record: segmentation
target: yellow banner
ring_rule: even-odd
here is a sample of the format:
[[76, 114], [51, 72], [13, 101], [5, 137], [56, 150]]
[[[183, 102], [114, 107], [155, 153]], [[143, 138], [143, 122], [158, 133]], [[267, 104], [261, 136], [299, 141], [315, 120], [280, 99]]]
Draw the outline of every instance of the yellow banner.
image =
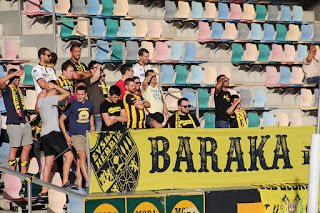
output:
[[255, 184], [278, 183], [290, 183], [304, 182], [308, 181], [309, 157], [311, 134], [315, 132], [315, 127], [268, 127], [266, 128], [229, 129], [155, 129], [127, 131], [126, 133], [112, 132], [89, 133], [91, 169], [91, 180], [90, 193], [107, 192], [134, 191], [172, 189], [186, 189], [237, 186], [246, 186]]

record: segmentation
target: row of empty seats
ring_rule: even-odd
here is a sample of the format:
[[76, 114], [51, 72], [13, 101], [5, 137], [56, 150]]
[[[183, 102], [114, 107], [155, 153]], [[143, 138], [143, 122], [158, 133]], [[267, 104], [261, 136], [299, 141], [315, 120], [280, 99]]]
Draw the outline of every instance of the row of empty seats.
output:
[[1, 50], [0, 52], [0, 56], [1, 54], [0, 60], [3, 63], [13, 63], [15, 64], [29, 62], [26, 60], [19, 59], [19, 51], [17, 43], [15, 41], [11, 41], [7, 40], [5, 42], [4, 40], [4, 45], [3, 50], [4, 48], [3, 54]]
[[268, 21], [297, 22], [301, 22], [303, 18], [303, 9], [301, 6], [293, 5], [292, 10], [291, 10], [290, 6], [280, 5], [280, 12], [279, 10], [279, 6], [275, 5], [268, 5], [266, 8], [266, 5], [257, 4], [255, 5], [246, 3], [242, 4], [233, 3], [229, 4], [220, 2], [216, 4], [212, 2], [205, 2], [205, 3], [194, 1], [191, 2], [191, 8], [189, 2], [185, 1], [178, 1], [177, 5], [176, 2], [172, 1], [165, 1], [165, 9], [166, 7], [165, 16], [165, 20], [184, 19], [219, 19], [242, 20], [249, 20]]
[[[307, 43], [312, 42], [320, 42], [320, 25], [303, 25], [289, 24], [288, 29], [286, 25], [282, 24], [273, 24], [263, 23], [265, 24], [253, 23], [248, 24], [246, 23], [233, 23], [225, 22], [227, 23], [213, 22], [211, 24], [211, 30], [208, 22], [199, 22], [198, 25], [199, 29], [197, 38], [199, 42], [221, 41], [225, 42], [236, 41], [238, 40], [243, 41], [248, 41], [276, 43], [282, 43], [303, 42]], [[250, 25], [251, 30], [250, 30], [248, 25]]]
[[273, 66], [267, 66], [266, 69], [266, 83], [265, 83], [267, 87], [280, 87], [285, 85], [292, 86], [303, 85], [304, 75], [303, 71], [301, 67], [294, 66], [290, 68], [285, 66], [280, 66], [279, 69], [279, 74], [277, 68]]

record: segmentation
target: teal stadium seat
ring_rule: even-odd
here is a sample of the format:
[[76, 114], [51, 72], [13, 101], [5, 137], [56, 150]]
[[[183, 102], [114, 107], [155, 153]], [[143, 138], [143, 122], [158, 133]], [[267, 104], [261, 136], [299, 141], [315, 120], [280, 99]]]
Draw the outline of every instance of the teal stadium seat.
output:
[[241, 63], [242, 61], [242, 57], [244, 52], [242, 44], [236, 43], [232, 43], [232, 55], [231, 62], [234, 63]]
[[188, 72], [186, 67], [181, 65], [176, 65], [175, 68], [176, 72], [176, 76], [175, 83], [178, 84], [186, 84], [186, 81], [188, 77]]
[[33, 85], [34, 83], [32, 75], [32, 70], [33, 66], [28, 65], [24, 65], [25, 78], [24, 79], [23, 84], [26, 85]]
[[204, 114], [205, 125], [204, 128], [215, 128], [215, 119], [216, 117], [214, 113], [210, 113], [206, 112]]
[[117, 37], [117, 36], [119, 29], [119, 25], [117, 20], [111, 19], [106, 19], [105, 21], [107, 29], [105, 37], [109, 37], [113, 38]]
[[247, 112], [248, 122], [248, 127], [259, 127], [260, 125], [260, 119], [258, 114], [256, 113], [249, 112], [248, 114]]
[[270, 51], [269, 46], [264, 44], [259, 44], [258, 46], [259, 52], [258, 61], [267, 61], [265, 62], [269, 61]]
[[285, 41], [286, 39], [287, 33], [287, 29], [285, 25], [281, 24], [276, 24], [276, 32], [277, 30], [276, 39], [274, 40], [279, 41]]
[[198, 92], [198, 98], [199, 108], [208, 108], [209, 96], [208, 90], [199, 88], [198, 90], [197, 88]]
[[[116, 45], [112, 45], [111, 48], [112, 49], [111, 60], [122, 60], [123, 58], [123, 52], [122, 45], [120, 44], [114, 44]], [[114, 43], [119, 42], [121, 41], [111, 41], [111, 43]]]
[[101, 15], [106, 16], [112, 16], [113, 14], [114, 7], [113, 0], [101, 0], [102, 6], [102, 10]]
[[264, 21], [266, 17], [267, 13], [267, 10], [265, 5], [263, 5], [257, 4], [256, 7], [256, 15], [255, 19], [257, 20], [261, 20]]

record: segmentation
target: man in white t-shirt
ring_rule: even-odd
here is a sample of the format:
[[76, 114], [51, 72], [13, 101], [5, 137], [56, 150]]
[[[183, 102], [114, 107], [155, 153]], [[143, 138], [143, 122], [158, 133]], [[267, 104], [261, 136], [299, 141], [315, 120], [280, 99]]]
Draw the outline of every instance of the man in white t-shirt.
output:
[[303, 60], [303, 64], [302, 68], [305, 74], [305, 79], [306, 79], [308, 84], [317, 83], [319, 82], [320, 72], [320, 65], [319, 61], [315, 58], [317, 50], [315, 45], [314, 44], [310, 44], [309, 46], [308, 44], [308, 54]]
[[47, 66], [50, 61], [51, 57], [52, 57], [51, 52], [49, 49], [42, 47], [44, 48], [40, 48], [38, 52], [38, 56], [40, 61], [37, 65], [33, 67], [32, 71], [33, 81], [34, 79], [35, 88], [37, 95], [44, 90], [46, 83], [52, 80], [57, 80], [54, 69], [52, 67], [48, 66]]
[[145, 48], [141, 48], [138, 53], [139, 55], [139, 59], [140, 59], [138, 63], [133, 66], [133, 72], [134, 70], [133, 76], [136, 76], [140, 78], [140, 82], [143, 82], [145, 78], [145, 72], [152, 69], [150, 65], [147, 65], [147, 64], [149, 61], [149, 51], [146, 49]]

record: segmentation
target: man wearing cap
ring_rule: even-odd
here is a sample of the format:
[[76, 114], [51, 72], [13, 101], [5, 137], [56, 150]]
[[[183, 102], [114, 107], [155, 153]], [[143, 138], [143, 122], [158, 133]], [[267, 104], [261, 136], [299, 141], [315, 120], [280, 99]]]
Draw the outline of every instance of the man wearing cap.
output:
[[147, 116], [149, 116], [151, 120], [151, 127], [154, 128], [163, 128], [162, 124], [164, 120], [164, 118], [162, 113], [157, 112], [155, 113], [151, 113]]

